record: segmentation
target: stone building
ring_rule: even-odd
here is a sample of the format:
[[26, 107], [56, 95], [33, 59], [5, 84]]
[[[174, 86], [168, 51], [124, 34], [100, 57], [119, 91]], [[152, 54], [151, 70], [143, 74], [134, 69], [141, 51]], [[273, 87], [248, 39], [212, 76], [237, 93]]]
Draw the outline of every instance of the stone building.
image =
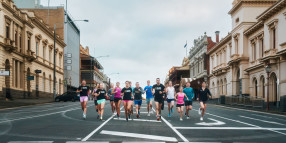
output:
[[[53, 33], [45, 23], [32, 12], [30, 12], [18, 9], [11, 0], [0, 0], [0, 64], [1, 70], [10, 71], [10, 76], [0, 76], [0, 97], [24, 98], [41, 97], [53, 97], [53, 71], [54, 61], [53, 63], [54, 55], [54, 44]], [[56, 39], [56, 51], [55, 55], [56, 63], [56, 93], [60, 95], [63, 91], [63, 81], [64, 77], [63, 62], [63, 56], [64, 48], [66, 45], [63, 40], [57, 34]], [[36, 73], [35, 70], [41, 70], [41, 73]]]
[[[280, 100], [281, 96], [286, 95], [285, 86], [286, 88], [286, 76], [282, 75], [282, 71], [286, 71], [285, 54], [285, 44], [286, 40], [285, 36], [286, 24], [286, 0], [269, 0], [265, 1], [257, 0], [233, 0], [233, 7], [229, 12], [232, 18], [232, 29], [230, 33], [211, 49], [207, 51], [210, 58], [210, 88], [214, 96], [218, 97], [221, 95], [235, 95], [257, 97], [263, 98], [265, 102], [268, 95], [271, 103], [272, 101], [275, 105]], [[271, 66], [269, 95], [267, 94], [267, 75], [265, 71], [265, 66], [267, 65]]]

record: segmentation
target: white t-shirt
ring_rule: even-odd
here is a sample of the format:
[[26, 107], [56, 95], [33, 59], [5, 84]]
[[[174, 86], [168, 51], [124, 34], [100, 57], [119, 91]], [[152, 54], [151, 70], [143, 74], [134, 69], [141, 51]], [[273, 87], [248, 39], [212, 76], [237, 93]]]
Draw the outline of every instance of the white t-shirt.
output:
[[174, 91], [175, 93], [174, 89], [175, 91], [174, 87], [167, 87], [167, 92], [168, 90], [167, 94], [167, 98], [170, 99], [174, 99]]

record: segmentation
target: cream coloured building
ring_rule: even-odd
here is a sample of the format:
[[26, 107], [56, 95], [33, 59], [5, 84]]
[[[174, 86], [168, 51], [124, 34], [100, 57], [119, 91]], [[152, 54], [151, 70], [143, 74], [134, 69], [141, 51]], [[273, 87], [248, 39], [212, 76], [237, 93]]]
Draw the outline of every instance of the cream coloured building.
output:
[[[34, 13], [20, 10], [15, 6], [12, 0], [0, 0], [0, 66], [1, 70], [10, 71], [10, 76], [0, 76], [0, 97], [24, 98], [37, 97], [52, 97], [53, 89], [53, 58], [54, 53], [53, 38], [53, 31], [39, 18], [34, 15]], [[65, 44], [59, 36], [56, 36], [56, 93], [60, 95], [63, 91], [63, 81], [64, 77], [63, 70], [63, 52]], [[40, 70], [43, 72], [36, 74], [34, 70]], [[29, 76], [34, 76], [34, 80], [28, 80]]]

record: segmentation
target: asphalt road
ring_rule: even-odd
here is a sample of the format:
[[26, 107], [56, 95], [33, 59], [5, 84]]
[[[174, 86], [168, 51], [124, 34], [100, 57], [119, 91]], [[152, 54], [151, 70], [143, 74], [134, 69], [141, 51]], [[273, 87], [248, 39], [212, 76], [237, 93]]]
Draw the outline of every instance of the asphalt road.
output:
[[194, 109], [190, 112], [191, 118], [187, 120], [184, 116], [184, 121], [179, 121], [179, 116], [176, 110], [169, 119], [167, 108], [162, 112], [163, 117], [160, 122], [156, 121], [154, 113], [148, 118], [145, 101], [142, 106], [140, 119], [136, 119], [126, 122], [122, 113], [119, 119], [113, 117], [108, 100], [105, 108], [104, 121], [100, 121], [95, 118], [97, 114], [94, 108], [94, 104], [90, 101], [88, 104], [87, 119], [83, 120], [79, 102], [64, 102], [47, 104], [6, 110], [0, 110], [0, 143], [33, 143], [37, 142], [44, 143], [73, 143], [86, 142], [90, 143], [97, 142], [232, 142], [266, 142], [273, 143], [286, 142], [286, 116], [256, 112], [247, 111], [242, 109], [235, 109], [212, 105], [208, 105], [207, 112], [204, 121], [200, 121], [197, 109], [199, 108], [198, 103], [194, 103]]

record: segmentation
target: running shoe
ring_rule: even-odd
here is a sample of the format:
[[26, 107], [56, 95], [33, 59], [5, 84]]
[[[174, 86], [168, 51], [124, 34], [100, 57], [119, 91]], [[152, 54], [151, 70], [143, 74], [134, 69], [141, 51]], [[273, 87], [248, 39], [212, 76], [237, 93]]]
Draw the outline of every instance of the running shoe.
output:
[[128, 113], [128, 118], [131, 119], [131, 115], [129, 114]]
[[139, 118], [139, 114], [137, 114], [137, 118]]
[[185, 111], [185, 116], [187, 116], [187, 113]]
[[201, 108], [199, 108], [198, 113], [200, 116], [201, 114]]
[[120, 116], [118, 113], [117, 115], [118, 119]]
[[169, 113], [169, 117], [171, 117], [171, 113]]
[[186, 119], [190, 119], [190, 117], [188, 115]]
[[180, 117], [180, 121], [183, 121], [182, 117], [181, 119]]
[[127, 123], [128, 122], [128, 118], [126, 118]]
[[100, 115], [97, 115], [97, 119], [101, 118], [100, 117]]
[[171, 113], [173, 113], [173, 108], [171, 108]]
[[203, 121], [203, 117], [200, 117], [200, 121]]
[[85, 121], [86, 117], [86, 114], [83, 114], [83, 118]]
[[159, 115], [158, 117], [157, 115], [157, 121], [161, 120], [160, 119]]
[[139, 116], [140, 115], [140, 111], [138, 111]]
[[150, 116], [150, 113], [148, 113], [147, 116]]
[[151, 110], [151, 114], [153, 114], [153, 110]]

